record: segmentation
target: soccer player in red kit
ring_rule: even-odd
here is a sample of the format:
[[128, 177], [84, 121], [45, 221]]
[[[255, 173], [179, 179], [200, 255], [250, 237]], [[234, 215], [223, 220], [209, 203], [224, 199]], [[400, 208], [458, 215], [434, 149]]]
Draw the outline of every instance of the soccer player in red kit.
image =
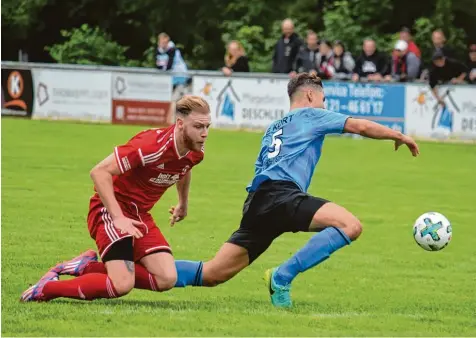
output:
[[[91, 174], [96, 193], [91, 199], [87, 222], [91, 237], [95, 239], [102, 262], [98, 262], [96, 254], [92, 249], [75, 258], [57, 265], [49, 271], [34, 285], [29, 288], [22, 294], [21, 301], [46, 301], [60, 297], [64, 297], [89, 300], [100, 298], [115, 298], [126, 294], [134, 288], [164, 291], [174, 287], [177, 277], [175, 265], [170, 247], [160, 230], [156, 225], [149, 211], [169, 187], [176, 183], [179, 197], [178, 205], [171, 209], [171, 224], [182, 220], [187, 215], [188, 196], [192, 167], [201, 162], [204, 156], [203, 149], [210, 123], [210, 111], [206, 101], [196, 96], [186, 96], [178, 101], [176, 105], [177, 123], [165, 129], [149, 129], [136, 135], [124, 145], [115, 148], [114, 152], [93, 168]], [[59, 275], [73, 275], [77, 278], [66, 280], [59, 280]]]

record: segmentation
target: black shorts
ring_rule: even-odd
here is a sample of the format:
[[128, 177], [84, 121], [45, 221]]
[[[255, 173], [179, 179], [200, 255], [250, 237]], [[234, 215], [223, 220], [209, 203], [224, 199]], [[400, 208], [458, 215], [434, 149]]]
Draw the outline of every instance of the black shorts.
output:
[[239, 229], [233, 233], [227, 242], [232, 243], [247, 249], [249, 257], [250, 264], [264, 252], [270, 245], [275, 238], [286, 232], [307, 232], [316, 211], [329, 201], [319, 198], [314, 197], [301, 191], [295, 183], [288, 181], [274, 181], [270, 180], [261, 184], [257, 190], [249, 194], [244, 204], [243, 215]]

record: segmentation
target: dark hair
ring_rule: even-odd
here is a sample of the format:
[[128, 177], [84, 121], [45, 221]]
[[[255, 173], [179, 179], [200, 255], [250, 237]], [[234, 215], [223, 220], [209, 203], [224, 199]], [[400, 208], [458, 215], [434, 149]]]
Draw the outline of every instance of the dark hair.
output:
[[321, 79], [317, 75], [313, 74], [304, 73], [300, 73], [297, 75], [289, 81], [287, 88], [288, 93], [290, 100], [297, 91], [300, 87], [305, 86], [309, 86], [314, 87], [319, 90], [323, 90], [323, 85]]
[[333, 47], [331, 42], [329, 40], [324, 39], [320, 40], [320, 42], [321, 46], [323, 44], [327, 45], [330, 49], [331, 48]]

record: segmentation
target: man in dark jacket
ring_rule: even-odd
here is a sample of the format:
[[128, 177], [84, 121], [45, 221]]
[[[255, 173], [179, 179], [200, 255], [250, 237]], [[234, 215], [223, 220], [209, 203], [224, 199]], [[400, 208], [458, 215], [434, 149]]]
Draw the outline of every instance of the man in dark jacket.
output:
[[436, 98], [440, 104], [445, 105], [444, 101], [440, 97], [437, 89], [437, 85], [446, 83], [459, 84], [464, 83], [464, 80], [467, 74], [467, 69], [465, 65], [460, 62], [453, 59], [447, 58], [442, 50], [438, 50], [433, 54], [432, 61], [433, 59], [433, 64], [429, 72], [429, 84]]
[[361, 55], [357, 58], [353, 76], [352, 77], [352, 81], [359, 81], [359, 79], [366, 79], [369, 81], [382, 81], [384, 77], [390, 73], [389, 61], [389, 57], [385, 54], [381, 53], [377, 50], [375, 41], [371, 39], [365, 39], [363, 45], [363, 51]]
[[316, 57], [319, 52], [319, 42], [317, 34], [313, 31], [309, 31], [307, 35], [306, 44], [301, 46], [298, 54], [296, 60], [295, 64], [293, 68], [296, 73], [305, 72], [317, 71], [316, 64]]
[[294, 25], [292, 19], [285, 19], [282, 24], [282, 37], [278, 41], [275, 47], [273, 56], [273, 60], [272, 73], [283, 73], [287, 74], [292, 72], [294, 63], [296, 60], [297, 55], [302, 44], [302, 42], [299, 37], [294, 31]]
[[450, 58], [454, 58], [456, 57], [456, 53], [455, 52], [451, 47], [446, 44], [446, 37], [444, 33], [441, 29], [438, 29], [432, 32], [432, 41], [434, 48], [434, 52], [438, 50], [442, 51], [446, 57]]

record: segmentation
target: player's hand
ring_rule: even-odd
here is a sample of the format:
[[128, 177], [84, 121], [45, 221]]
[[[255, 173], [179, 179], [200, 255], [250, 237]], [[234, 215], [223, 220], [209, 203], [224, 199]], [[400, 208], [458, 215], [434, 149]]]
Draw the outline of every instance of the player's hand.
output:
[[403, 144], [405, 144], [409, 149], [413, 156], [415, 156], [415, 157], [419, 155], [419, 149], [417, 143], [410, 137], [406, 135], [403, 135], [402, 139], [398, 140], [395, 141], [395, 151]]
[[172, 206], [169, 210], [170, 215], [171, 213], [171, 217], [169, 218], [170, 222], [170, 225], [173, 227], [176, 222], [179, 222], [184, 219], [187, 215], [187, 206], [183, 204], [179, 203], [176, 207]]
[[114, 227], [120, 230], [122, 234], [123, 233], [126, 233], [131, 235], [138, 239], [139, 238], [143, 237], [143, 233], [136, 227], [139, 226], [145, 226], [142, 222], [131, 219], [124, 216], [122, 216], [113, 219]]

